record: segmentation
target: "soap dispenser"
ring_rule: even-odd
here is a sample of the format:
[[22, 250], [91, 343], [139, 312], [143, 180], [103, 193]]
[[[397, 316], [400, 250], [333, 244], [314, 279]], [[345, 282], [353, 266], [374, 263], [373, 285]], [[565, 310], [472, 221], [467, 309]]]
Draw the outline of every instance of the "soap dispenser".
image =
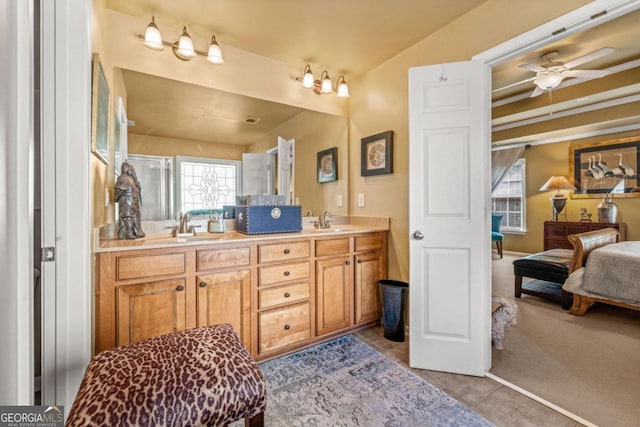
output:
[[211, 233], [224, 233], [224, 221], [217, 212], [215, 212], [210, 215], [210, 219], [208, 221], [208, 232]]

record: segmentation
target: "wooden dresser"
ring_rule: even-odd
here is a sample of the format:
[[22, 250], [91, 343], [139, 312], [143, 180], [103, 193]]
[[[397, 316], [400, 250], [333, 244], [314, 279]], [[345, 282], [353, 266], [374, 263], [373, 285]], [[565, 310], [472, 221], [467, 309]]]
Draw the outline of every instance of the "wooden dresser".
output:
[[552, 221], [545, 221], [544, 226], [544, 250], [555, 249], [572, 249], [572, 245], [568, 242], [567, 235], [574, 234], [611, 227], [616, 228], [620, 233], [621, 241], [626, 240], [626, 227], [625, 223], [617, 223], [613, 224], [609, 223], [589, 222], [574, 222]]

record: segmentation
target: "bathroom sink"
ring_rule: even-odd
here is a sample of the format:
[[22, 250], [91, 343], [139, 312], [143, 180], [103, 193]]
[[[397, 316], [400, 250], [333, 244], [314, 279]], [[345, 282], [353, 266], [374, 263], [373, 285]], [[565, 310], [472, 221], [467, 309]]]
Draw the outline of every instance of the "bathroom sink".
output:
[[313, 229], [312, 231], [315, 233], [324, 233], [339, 232], [344, 230], [340, 228], [327, 228], [325, 229]]

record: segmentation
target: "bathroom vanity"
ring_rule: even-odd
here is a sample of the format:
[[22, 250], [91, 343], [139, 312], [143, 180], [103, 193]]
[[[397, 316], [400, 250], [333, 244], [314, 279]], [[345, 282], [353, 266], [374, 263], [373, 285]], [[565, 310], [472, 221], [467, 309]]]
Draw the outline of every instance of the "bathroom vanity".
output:
[[244, 344], [256, 359], [267, 359], [325, 340], [374, 323], [380, 319], [380, 301], [377, 282], [387, 276], [387, 255], [388, 219], [354, 219], [348, 224], [337, 225], [331, 229], [307, 229], [294, 233], [249, 236], [233, 231], [215, 235], [207, 233], [185, 239], [157, 236], [134, 240], [101, 239], [96, 252], [95, 352], [159, 335], [205, 325], [229, 322], [239, 334]]

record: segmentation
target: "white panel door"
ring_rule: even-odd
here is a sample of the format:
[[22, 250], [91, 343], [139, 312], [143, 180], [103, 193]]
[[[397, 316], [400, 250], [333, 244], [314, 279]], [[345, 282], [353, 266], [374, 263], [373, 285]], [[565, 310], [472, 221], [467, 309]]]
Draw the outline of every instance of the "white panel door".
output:
[[265, 178], [269, 175], [268, 165], [269, 159], [269, 155], [266, 153], [242, 153], [242, 195], [260, 195], [269, 194], [269, 180]]
[[410, 361], [411, 367], [482, 376], [490, 366], [490, 271], [489, 178], [490, 144], [488, 135], [489, 67], [478, 61], [411, 68], [409, 73], [410, 135]]
[[286, 204], [292, 204], [294, 200], [293, 188], [294, 188], [293, 174], [294, 166], [294, 148], [295, 140], [293, 139], [288, 141], [281, 137], [278, 137], [278, 194], [287, 196]]

